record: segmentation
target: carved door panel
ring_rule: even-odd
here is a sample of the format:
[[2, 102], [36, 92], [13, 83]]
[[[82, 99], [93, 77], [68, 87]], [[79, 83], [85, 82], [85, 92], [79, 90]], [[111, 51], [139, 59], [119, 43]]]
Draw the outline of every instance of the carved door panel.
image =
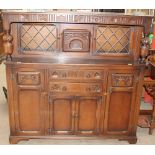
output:
[[49, 112], [48, 117], [49, 115], [49, 128], [47, 129], [47, 133], [50, 134], [72, 134], [74, 130], [74, 118], [73, 116], [75, 112], [75, 102], [74, 97], [68, 96], [70, 97], [65, 96], [61, 95], [63, 96], [49, 96], [49, 102], [48, 106]]
[[14, 83], [14, 94], [15, 92], [14, 99], [14, 105], [15, 125], [15, 131], [17, 135], [39, 135], [43, 134], [44, 128], [43, 111], [44, 107], [44, 93], [42, 93], [43, 85], [44, 85], [43, 80], [43, 75], [41, 72], [37, 71], [32, 71], [32, 69], [28, 70], [24, 69], [19, 71], [14, 71], [13, 78], [12, 76]]
[[138, 78], [133, 76], [134, 74], [130, 72], [126, 73], [118, 73], [114, 72], [116, 73], [111, 73], [108, 79], [108, 89], [106, 103], [106, 110], [104, 126], [105, 132], [107, 134], [129, 134], [131, 127], [132, 116], [134, 104], [136, 98], [135, 93], [135, 82], [134, 78]]
[[75, 120], [75, 130], [76, 134], [89, 134], [87, 135], [94, 134], [99, 134], [100, 130], [100, 119], [101, 113], [102, 97], [76, 97], [76, 113], [74, 114]]

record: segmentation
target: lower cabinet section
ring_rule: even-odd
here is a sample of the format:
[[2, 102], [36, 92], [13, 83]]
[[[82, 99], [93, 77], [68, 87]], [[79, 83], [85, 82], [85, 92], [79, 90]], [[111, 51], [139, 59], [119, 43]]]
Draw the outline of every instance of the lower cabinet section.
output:
[[140, 96], [138, 92], [138, 81], [137, 79], [139, 71], [136, 71], [127, 69], [122, 71], [118, 70], [104, 72], [104, 68], [100, 70], [104, 76], [98, 79], [95, 78], [82, 80], [81, 78], [84, 74], [84, 68], [81, 73], [79, 68], [79, 77], [69, 74], [68, 79], [64, 80], [60, 79], [50, 79], [46, 76], [48, 75], [47, 69], [30, 68], [27, 67], [14, 69], [7, 68], [7, 75], [12, 74], [13, 78], [8, 78], [8, 83], [11, 85], [8, 87], [9, 95], [9, 109], [10, 115], [11, 139], [17, 138], [16, 139], [49, 137], [49, 138], [58, 136], [59, 137], [63, 136], [67, 137], [67, 135], [73, 137], [109, 137], [129, 140], [134, 139], [136, 143], [136, 120], [138, 116], [136, 115], [135, 111], [137, 107], [137, 97]]
[[101, 111], [102, 97], [86, 97], [68, 96], [70, 97], [62, 96], [50, 96], [49, 99], [49, 106], [48, 104], [49, 113], [48, 118], [49, 116], [49, 123], [48, 134], [98, 134], [100, 130], [100, 115]]

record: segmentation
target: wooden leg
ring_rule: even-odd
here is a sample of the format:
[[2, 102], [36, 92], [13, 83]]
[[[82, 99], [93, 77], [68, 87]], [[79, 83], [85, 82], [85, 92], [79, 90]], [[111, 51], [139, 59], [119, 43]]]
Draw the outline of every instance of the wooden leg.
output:
[[18, 142], [23, 140], [28, 141], [29, 139], [28, 138], [14, 137], [10, 136], [9, 139], [10, 144], [17, 144]]
[[129, 144], [136, 144], [137, 142], [137, 137], [136, 136], [134, 137], [122, 139], [119, 139], [120, 141], [124, 140], [122, 141], [128, 141]]
[[150, 126], [149, 131], [149, 135], [152, 135], [153, 132]]
[[128, 143], [131, 144], [136, 144], [137, 142], [137, 138], [133, 139], [128, 140]]
[[155, 121], [154, 121], [150, 123], [149, 134], [150, 135], [154, 134], [153, 133], [153, 129], [155, 129]]

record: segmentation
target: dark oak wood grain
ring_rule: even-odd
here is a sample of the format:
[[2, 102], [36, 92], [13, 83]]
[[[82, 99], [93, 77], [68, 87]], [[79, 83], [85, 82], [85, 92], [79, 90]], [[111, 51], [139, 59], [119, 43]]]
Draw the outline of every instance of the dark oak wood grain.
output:
[[151, 22], [152, 17], [121, 16], [100, 14], [92, 13], [88, 14], [68, 13], [43, 13], [3, 12], [4, 28], [4, 33], [3, 40], [4, 50], [7, 56], [6, 66], [7, 72], [8, 94], [8, 98], [10, 122], [10, 143], [16, 143], [21, 140], [27, 140], [33, 138], [74, 139], [116, 138], [122, 140], [126, 140], [130, 143], [136, 143], [137, 139], [136, 134], [137, 123], [144, 72], [145, 64], [141, 64], [139, 60], [141, 53], [140, 46], [144, 27], [147, 31], [146, 21]]

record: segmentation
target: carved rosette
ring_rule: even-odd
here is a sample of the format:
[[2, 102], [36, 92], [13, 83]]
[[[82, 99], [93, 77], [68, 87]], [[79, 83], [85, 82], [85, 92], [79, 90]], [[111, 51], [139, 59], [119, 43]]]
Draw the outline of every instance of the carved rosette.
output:
[[102, 75], [104, 75], [103, 71], [98, 70], [97, 72], [97, 70], [93, 71], [94, 70], [89, 71], [83, 70], [85, 71], [81, 71], [75, 70], [76, 71], [66, 70], [67, 71], [63, 70], [52, 70], [49, 72], [49, 76], [50, 80], [59, 79], [97, 79], [101, 80], [105, 79], [103, 78], [104, 76]]
[[49, 88], [51, 93], [59, 93], [57, 92], [66, 93], [79, 93], [77, 94], [82, 93], [101, 93], [102, 91], [102, 84], [98, 83], [94, 84], [80, 83], [82, 84], [76, 83], [65, 83], [53, 82], [55, 83], [51, 82]]
[[4, 52], [7, 56], [7, 60], [9, 55], [11, 60], [12, 59], [11, 56], [13, 52], [13, 43], [12, 45], [13, 38], [11, 34], [10, 36], [9, 30], [5, 30], [7, 31], [4, 31], [3, 40], [3, 44]]

